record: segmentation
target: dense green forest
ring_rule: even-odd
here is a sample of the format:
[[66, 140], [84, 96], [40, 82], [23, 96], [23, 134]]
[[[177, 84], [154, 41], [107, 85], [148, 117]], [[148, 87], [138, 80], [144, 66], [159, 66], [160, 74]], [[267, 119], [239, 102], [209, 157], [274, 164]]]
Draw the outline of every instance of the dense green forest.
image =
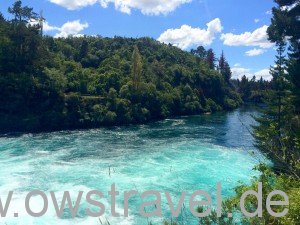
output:
[[[223, 53], [218, 61], [212, 49], [206, 51], [202, 46], [188, 53], [170, 45], [162, 44], [152, 38], [142, 38], [138, 39], [118, 37], [110, 38], [84, 36], [80, 37], [56, 38], [42, 35], [42, 23], [37, 22], [41, 19], [31, 8], [22, 5], [21, 1], [17, 1], [8, 11], [14, 19], [8, 20], [0, 15], [0, 87], [1, 91], [0, 104], [0, 131], [34, 131], [68, 129], [96, 127], [103, 125], [138, 123], [175, 116], [197, 114], [222, 110], [230, 110], [239, 106], [243, 102], [230, 81], [231, 73], [229, 65]], [[32, 24], [28, 21], [38, 21]]]
[[242, 98], [243, 102], [250, 103], [265, 103], [265, 99], [269, 96], [271, 92], [274, 88], [274, 83], [273, 81], [269, 81], [263, 80], [262, 76], [258, 81], [254, 75], [251, 79], [248, 78], [244, 75], [241, 79], [233, 80], [231, 81], [235, 88], [238, 92]]

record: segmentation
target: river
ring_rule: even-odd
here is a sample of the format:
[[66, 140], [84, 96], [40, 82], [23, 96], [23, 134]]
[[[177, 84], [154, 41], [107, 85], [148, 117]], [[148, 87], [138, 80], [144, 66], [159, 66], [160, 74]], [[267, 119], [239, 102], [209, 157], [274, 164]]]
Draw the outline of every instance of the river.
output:
[[[216, 184], [222, 182], [222, 192], [225, 197], [234, 194], [233, 188], [240, 182], [250, 182], [251, 177], [258, 174], [252, 169], [262, 157], [253, 145], [253, 139], [249, 131], [250, 125], [254, 123], [252, 116], [258, 114], [254, 109], [247, 107], [230, 112], [170, 119], [143, 125], [85, 130], [35, 134], [25, 134], [13, 136], [4, 136], [0, 138], [0, 194], [2, 202], [6, 199], [8, 191], [14, 191], [13, 198], [6, 218], [0, 218], [0, 223], [9, 225], [18, 224], [34, 224], [38, 225], [49, 224], [61, 225], [86, 224], [91, 225], [104, 223], [108, 220], [111, 225], [145, 225], [151, 221], [156, 224], [161, 224], [162, 218], [142, 218], [138, 212], [138, 206], [141, 202], [140, 196], [132, 197], [129, 202], [129, 217], [112, 218], [109, 207], [110, 202], [107, 193], [114, 182], [121, 195], [117, 197], [117, 212], [123, 214], [123, 203], [122, 192], [130, 190], [136, 190], [140, 193], [147, 190], [167, 191], [171, 194], [175, 206], [183, 190], [188, 195], [199, 189], [208, 191], [215, 200]], [[85, 208], [87, 204], [84, 199], [80, 206], [78, 216], [72, 220], [68, 211], [64, 212], [64, 217], [60, 219], [55, 216], [55, 211], [50, 201], [50, 191], [54, 191], [58, 199], [62, 196], [63, 191], [70, 191], [75, 200], [79, 190], [86, 192], [92, 190], [102, 191], [107, 198], [100, 201], [107, 207], [106, 214], [99, 219], [86, 216]], [[25, 211], [24, 200], [27, 193], [35, 189], [43, 191], [47, 194], [49, 201], [49, 210], [42, 218], [30, 218]], [[187, 210], [183, 209], [179, 221], [186, 220], [190, 224], [196, 223]], [[41, 198], [35, 197], [31, 202], [31, 208], [38, 212], [41, 208]], [[162, 195], [164, 217], [170, 217], [166, 198]], [[18, 218], [14, 218], [14, 212], [18, 212]]]

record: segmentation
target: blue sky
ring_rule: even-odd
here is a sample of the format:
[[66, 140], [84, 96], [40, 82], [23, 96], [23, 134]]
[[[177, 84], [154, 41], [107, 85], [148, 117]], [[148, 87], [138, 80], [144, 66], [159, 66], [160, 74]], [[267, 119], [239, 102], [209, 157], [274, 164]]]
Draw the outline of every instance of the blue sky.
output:
[[[266, 30], [271, 18], [270, 11], [274, 4], [272, 0], [148, 0], [23, 0], [24, 5], [30, 5], [38, 13], [41, 9], [47, 21], [45, 28], [46, 34], [57, 36], [80, 35], [78, 34], [97, 35], [111, 37], [115, 36], [136, 37], [149, 36], [166, 43], [171, 43], [185, 50], [201, 45], [207, 48], [213, 48], [218, 56], [224, 49], [225, 55], [231, 66], [235, 77], [245, 74], [250, 77], [253, 75], [262, 76], [267, 79], [269, 78], [268, 68], [273, 64], [275, 52], [273, 45], [267, 41]], [[7, 17], [6, 9], [15, 1], [11, 0], [1, 0], [0, 7], [3, 14]]]

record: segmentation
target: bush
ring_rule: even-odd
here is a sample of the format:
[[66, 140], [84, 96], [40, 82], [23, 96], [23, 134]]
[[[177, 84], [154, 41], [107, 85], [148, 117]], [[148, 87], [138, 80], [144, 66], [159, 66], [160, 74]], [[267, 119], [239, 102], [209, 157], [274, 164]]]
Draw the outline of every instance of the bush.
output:
[[210, 98], [206, 100], [206, 108], [205, 108], [207, 112], [213, 112], [220, 111], [221, 109], [221, 107], [215, 103], [212, 99], [211, 100]]

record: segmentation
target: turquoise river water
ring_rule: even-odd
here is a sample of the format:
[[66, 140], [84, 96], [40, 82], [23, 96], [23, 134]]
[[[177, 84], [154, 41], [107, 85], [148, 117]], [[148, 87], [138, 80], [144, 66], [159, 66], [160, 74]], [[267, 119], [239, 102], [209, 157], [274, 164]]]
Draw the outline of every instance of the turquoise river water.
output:
[[[232, 112], [169, 119], [144, 125], [75, 131], [71, 131], [37, 134], [26, 134], [0, 137], [0, 195], [3, 203], [6, 199], [9, 190], [15, 192], [6, 218], [0, 218], [0, 224], [42, 225], [46, 224], [61, 225], [85, 224], [89, 225], [110, 223], [112, 225], [145, 225], [151, 222], [155, 224], [162, 224], [163, 218], [142, 218], [139, 214], [138, 207], [142, 200], [137, 196], [130, 199], [129, 204], [129, 217], [112, 218], [110, 211], [110, 199], [107, 193], [114, 182], [120, 194], [117, 198], [117, 211], [123, 216], [123, 191], [136, 190], [140, 193], [147, 190], [156, 190], [162, 192], [162, 206], [164, 217], [170, 218], [170, 212], [163, 192], [167, 191], [171, 194], [175, 207], [183, 190], [188, 196], [197, 190], [204, 190], [211, 194], [214, 200], [217, 182], [222, 182], [224, 196], [229, 196], [234, 193], [233, 188], [240, 182], [250, 182], [252, 176], [258, 175], [253, 168], [262, 157], [253, 146], [253, 140], [248, 129], [254, 122], [252, 116], [257, 112], [248, 108], [242, 108]], [[84, 211], [88, 205], [83, 197], [76, 219], [71, 219], [69, 214], [66, 210], [63, 218], [57, 218], [50, 196], [50, 191], [54, 191], [59, 200], [65, 190], [70, 192], [75, 201], [79, 191], [86, 193], [91, 190], [98, 190], [103, 192], [105, 196], [101, 201], [106, 207], [106, 214], [99, 219], [88, 217]], [[27, 193], [35, 189], [43, 191], [47, 194], [49, 201], [49, 210], [42, 218], [33, 218], [27, 215], [24, 205], [24, 200]], [[187, 210], [188, 198], [178, 220], [190, 225], [197, 223]], [[36, 197], [31, 200], [31, 208], [38, 212], [41, 208], [41, 198]], [[18, 218], [14, 218], [14, 212], [18, 212]]]

